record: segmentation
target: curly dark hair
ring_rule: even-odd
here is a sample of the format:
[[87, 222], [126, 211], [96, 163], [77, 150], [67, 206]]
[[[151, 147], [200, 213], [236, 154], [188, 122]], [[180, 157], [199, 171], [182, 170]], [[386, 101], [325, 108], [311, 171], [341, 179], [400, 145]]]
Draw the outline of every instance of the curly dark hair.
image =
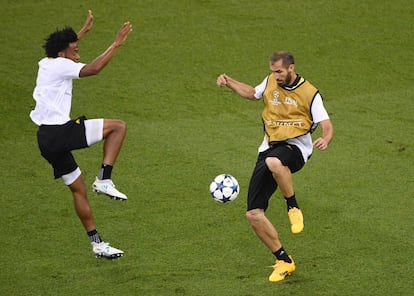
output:
[[58, 57], [59, 52], [64, 50], [69, 47], [69, 43], [75, 42], [78, 40], [76, 32], [70, 27], [65, 27], [64, 29], [58, 30], [48, 36], [45, 40], [46, 41], [43, 47], [45, 51], [47, 57], [54, 58]]

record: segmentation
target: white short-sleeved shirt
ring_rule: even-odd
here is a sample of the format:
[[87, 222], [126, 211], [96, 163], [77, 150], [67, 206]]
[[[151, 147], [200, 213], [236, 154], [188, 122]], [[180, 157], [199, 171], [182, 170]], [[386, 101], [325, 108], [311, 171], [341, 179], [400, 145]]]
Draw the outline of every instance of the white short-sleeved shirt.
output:
[[36, 86], [33, 93], [33, 97], [36, 102], [35, 109], [29, 114], [32, 121], [38, 125], [46, 124], [48, 125], [63, 124], [70, 120], [70, 116], [72, 96], [72, 79], [79, 79], [79, 73], [85, 64], [81, 63], [77, 63], [69, 59], [60, 57], [56, 58], [48, 58], [46, 57], [39, 61], [39, 68], [36, 82]]
[[[285, 142], [297, 146], [301, 150], [304, 161], [306, 162], [312, 153], [313, 149], [313, 145], [311, 136], [310, 132], [306, 134], [295, 138], [289, 139]], [[311, 109], [312, 119], [315, 124], [330, 118], [323, 104], [323, 101], [321, 96], [318, 91], [312, 103]], [[268, 76], [260, 84], [255, 87], [255, 95], [254, 95], [257, 100], [262, 99], [265, 89], [267, 84]], [[262, 152], [270, 148], [267, 141], [266, 136], [264, 136], [264, 139], [261, 145], [259, 146], [258, 151]]]

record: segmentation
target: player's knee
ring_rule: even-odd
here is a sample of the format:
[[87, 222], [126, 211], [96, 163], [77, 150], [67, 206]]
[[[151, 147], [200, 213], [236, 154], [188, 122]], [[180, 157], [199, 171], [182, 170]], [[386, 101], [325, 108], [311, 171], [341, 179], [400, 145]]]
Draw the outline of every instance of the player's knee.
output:
[[125, 121], [117, 119], [105, 119], [104, 122], [104, 139], [105, 137], [112, 133], [121, 134], [125, 134], [127, 126]]
[[266, 165], [271, 172], [276, 174], [282, 170], [284, 166], [280, 160], [278, 158], [274, 157], [267, 157], [265, 161]]
[[126, 122], [122, 120], [116, 120], [116, 129], [117, 129], [125, 133], [127, 128]]
[[69, 185], [68, 186], [74, 196], [86, 196], [87, 192], [86, 185], [82, 177], [80, 176], [76, 181]]
[[124, 136], [126, 133], [127, 126], [125, 121], [116, 119], [118, 120], [111, 120], [110, 133], [115, 133], [115, 134]]
[[255, 225], [260, 224], [263, 219], [264, 215], [263, 211], [259, 209], [253, 209], [255, 210], [250, 210], [246, 212], [246, 217], [248, 221], [249, 221], [251, 225]]

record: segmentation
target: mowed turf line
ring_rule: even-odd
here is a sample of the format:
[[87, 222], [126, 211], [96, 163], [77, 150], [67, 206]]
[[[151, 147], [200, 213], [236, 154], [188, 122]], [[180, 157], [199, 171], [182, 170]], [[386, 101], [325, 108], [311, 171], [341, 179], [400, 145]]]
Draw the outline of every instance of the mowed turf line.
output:
[[[0, 81], [2, 180], [2, 197], [0, 201], [0, 239], [3, 254], [0, 258], [0, 295], [276, 295], [403, 295], [412, 290], [414, 243], [412, 232], [414, 139], [412, 69], [412, 4], [402, 0], [378, 4], [374, 1], [306, 1], [298, 2], [264, 1], [259, 5], [250, 1], [215, 1], [123, 1], [115, 4], [110, 1], [75, 1], [57, 6], [50, 1], [33, 4], [18, 1], [2, 4], [3, 27]], [[51, 180], [51, 169], [38, 153], [34, 126], [27, 117], [33, 105], [31, 97], [43, 40], [50, 31], [68, 24], [78, 28], [83, 24], [87, 9], [93, 9], [96, 25], [81, 44], [81, 60], [89, 61], [108, 47], [121, 23], [129, 19], [134, 25], [133, 33], [108, 67], [99, 76], [74, 82], [73, 114], [91, 117], [121, 118], [128, 122], [128, 135], [113, 174], [116, 185], [130, 197], [126, 204], [89, 194], [98, 227], [105, 239], [126, 252], [125, 258], [113, 262], [93, 259], [85, 234], [75, 216], [69, 191], [59, 181]], [[224, 72], [250, 84], [258, 84], [267, 72], [267, 58], [277, 49], [290, 49], [296, 56], [298, 71], [320, 88], [337, 132], [328, 152], [316, 152], [302, 171], [295, 175], [297, 196], [305, 214], [305, 232], [298, 236], [291, 236], [283, 199], [278, 191], [273, 198], [268, 214], [278, 228], [282, 241], [297, 263], [297, 271], [283, 283], [272, 284], [267, 281], [273, 258], [254, 235], [244, 217], [247, 187], [262, 135], [260, 116], [262, 103], [244, 101], [228, 90], [215, 88], [216, 75]], [[222, 206], [208, 196], [208, 185], [214, 176], [224, 172], [234, 174], [241, 184], [241, 193], [236, 202]], [[99, 169], [102, 145], [74, 152], [89, 186]]]

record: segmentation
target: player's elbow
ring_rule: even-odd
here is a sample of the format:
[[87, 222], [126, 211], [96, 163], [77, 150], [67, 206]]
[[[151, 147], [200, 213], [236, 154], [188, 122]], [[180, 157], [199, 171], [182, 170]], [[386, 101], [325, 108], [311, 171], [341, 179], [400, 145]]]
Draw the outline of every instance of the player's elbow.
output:
[[253, 88], [249, 88], [251, 89], [246, 89], [243, 94], [240, 94], [245, 98], [251, 100], [255, 100], [255, 89]]

